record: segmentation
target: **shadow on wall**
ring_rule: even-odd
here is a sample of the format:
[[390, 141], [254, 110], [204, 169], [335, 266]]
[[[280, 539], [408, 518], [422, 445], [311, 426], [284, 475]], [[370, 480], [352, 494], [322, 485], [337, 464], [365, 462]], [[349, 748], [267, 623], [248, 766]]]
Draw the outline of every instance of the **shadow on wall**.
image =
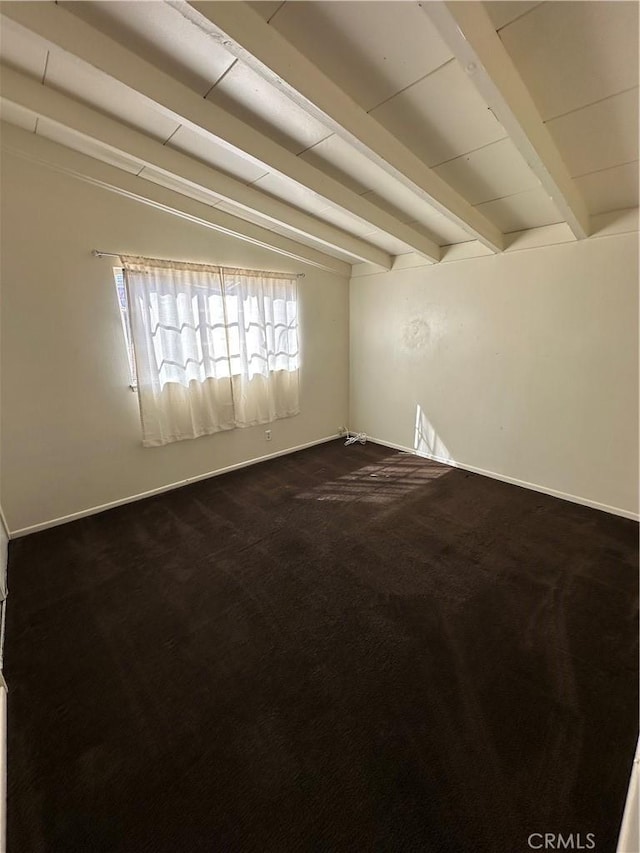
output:
[[414, 450], [419, 454], [423, 454], [429, 457], [445, 462], [453, 461], [451, 454], [426, 415], [419, 403], [416, 407], [416, 412], [414, 438]]

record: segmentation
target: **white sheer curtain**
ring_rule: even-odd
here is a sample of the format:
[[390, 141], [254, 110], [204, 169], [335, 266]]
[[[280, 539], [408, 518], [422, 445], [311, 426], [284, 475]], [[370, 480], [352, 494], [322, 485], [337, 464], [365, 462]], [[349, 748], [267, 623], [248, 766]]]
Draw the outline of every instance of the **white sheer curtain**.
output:
[[297, 283], [296, 276], [123, 256], [137, 373], [144, 446], [155, 446], [229, 429], [264, 423], [299, 413], [299, 357], [297, 327]]

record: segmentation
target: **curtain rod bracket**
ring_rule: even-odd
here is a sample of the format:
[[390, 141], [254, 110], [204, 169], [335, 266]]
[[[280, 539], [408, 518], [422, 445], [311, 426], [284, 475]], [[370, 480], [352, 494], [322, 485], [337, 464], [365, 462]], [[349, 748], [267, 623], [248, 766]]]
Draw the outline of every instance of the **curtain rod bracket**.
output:
[[91, 252], [92, 256], [100, 258], [108, 256], [109, 257], [120, 257], [120, 255], [116, 253], [101, 251], [94, 248]]

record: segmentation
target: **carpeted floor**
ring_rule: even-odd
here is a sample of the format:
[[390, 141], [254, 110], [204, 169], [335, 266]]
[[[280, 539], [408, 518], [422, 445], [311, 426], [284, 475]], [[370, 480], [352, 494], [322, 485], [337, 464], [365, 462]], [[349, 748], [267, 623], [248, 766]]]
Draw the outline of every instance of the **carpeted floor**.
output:
[[638, 729], [637, 635], [638, 526], [630, 521], [373, 445], [349, 447], [333, 442], [11, 542], [5, 668], [9, 691], [8, 752], [8, 853], [173, 853], [278, 851], [418, 851], [450, 853], [527, 853], [531, 833], [553, 833], [594, 834], [597, 853], [614, 852]]

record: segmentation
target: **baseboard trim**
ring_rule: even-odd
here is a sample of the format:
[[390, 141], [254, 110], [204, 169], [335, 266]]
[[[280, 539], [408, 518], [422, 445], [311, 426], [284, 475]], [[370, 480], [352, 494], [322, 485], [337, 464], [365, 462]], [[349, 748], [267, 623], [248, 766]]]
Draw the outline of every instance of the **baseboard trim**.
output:
[[625, 509], [609, 505], [533, 483], [452, 460], [448, 458], [441, 457], [401, 445], [386, 441], [367, 435], [367, 439], [373, 443], [426, 458], [453, 467], [461, 469], [504, 482], [565, 500], [636, 521], [640, 521], [640, 515]]
[[10, 538], [17, 538], [70, 522], [114, 508], [144, 499], [191, 484], [273, 459], [282, 456], [290, 454], [337, 439], [341, 435], [337, 433], [304, 444], [274, 452], [260, 457], [256, 457], [199, 475], [169, 484], [144, 492], [132, 495], [61, 517], [54, 518], [37, 524], [15, 530], [10, 532]]

